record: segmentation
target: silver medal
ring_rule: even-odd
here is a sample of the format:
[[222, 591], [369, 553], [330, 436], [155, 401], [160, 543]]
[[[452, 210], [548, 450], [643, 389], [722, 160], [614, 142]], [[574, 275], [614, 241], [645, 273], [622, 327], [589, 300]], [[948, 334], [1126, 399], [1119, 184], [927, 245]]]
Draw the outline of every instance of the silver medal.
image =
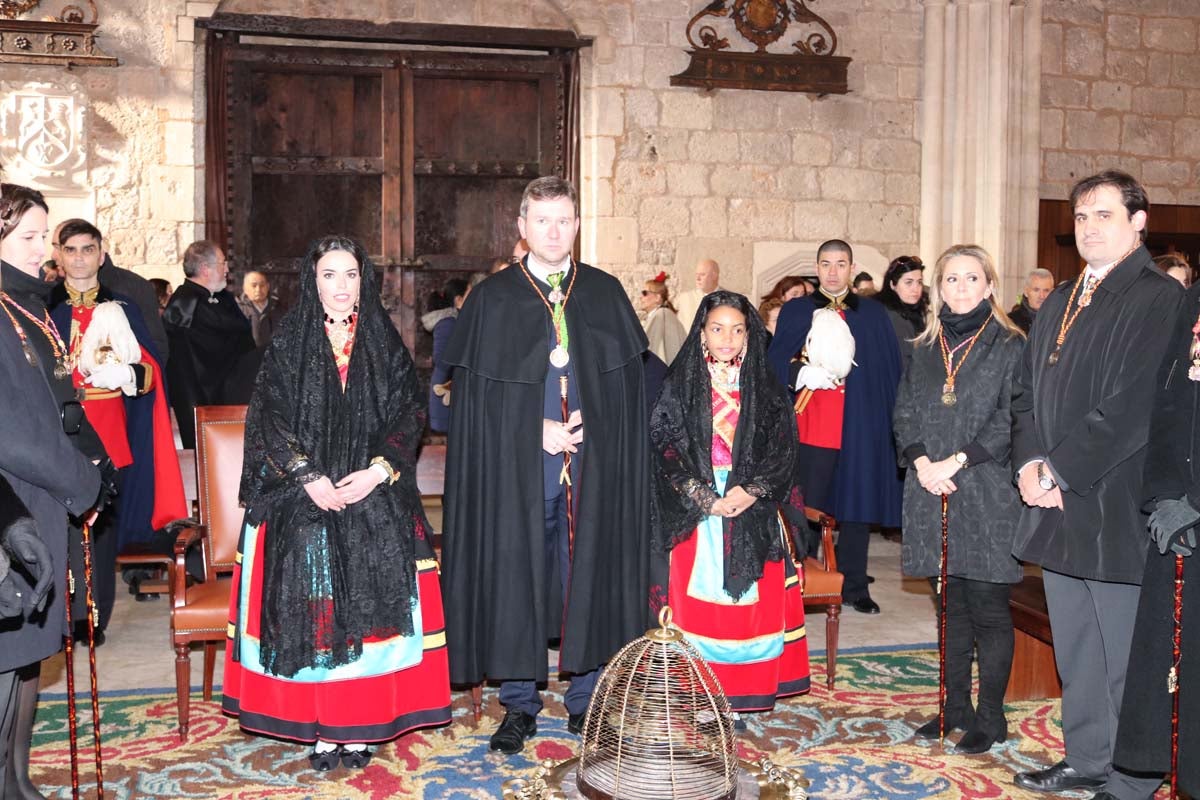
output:
[[550, 352], [549, 359], [550, 364], [556, 368], [561, 369], [567, 366], [569, 362], [569, 355], [567, 350], [560, 345], [558, 345]]

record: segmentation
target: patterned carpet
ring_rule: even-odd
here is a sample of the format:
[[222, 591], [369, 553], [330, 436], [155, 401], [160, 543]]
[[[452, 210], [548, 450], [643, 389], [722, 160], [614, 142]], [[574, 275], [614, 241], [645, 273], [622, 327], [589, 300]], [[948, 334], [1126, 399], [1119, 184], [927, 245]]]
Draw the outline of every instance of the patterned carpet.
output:
[[[520, 757], [507, 758], [488, 752], [487, 740], [501, 714], [492, 689], [486, 694], [488, 715], [476, 729], [466, 693], [455, 694], [455, 721], [449, 728], [420, 731], [382, 747], [366, 770], [320, 774], [310, 770], [301, 745], [247, 736], [213, 704], [193, 698], [190, 742], [177, 743], [174, 692], [158, 691], [105, 696], [102, 702], [105, 786], [107, 798], [201, 798], [319, 800], [383, 800], [387, 798], [498, 798], [505, 779], [530, 776], [538, 761], [571, 757], [576, 739], [567, 733], [565, 714], [556, 696], [539, 719], [539, 734]], [[1030, 701], [1009, 706], [1010, 740], [982, 756], [955, 756], [939, 744], [914, 741], [912, 731], [936, 713], [936, 651], [906, 650], [845, 652], [839, 658], [837, 691], [824, 690], [823, 659], [814, 658], [813, 693], [784, 702], [774, 713], [752, 717], [740, 744], [743, 758], [769, 757], [782, 766], [799, 768], [811, 782], [810, 797], [826, 800], [874, 800], [940, 798], [1034, 798], [1012, 784], [1013, 772], [1053, 764], [1063, 752], [1057, 701]], [[65, 697], [44, 698], [35, 728], [33, 777], [48, 797], [70, 799]], [[94, 780], [88, 707], [83, 701], [79, 712], [88, 734], [81, 736], [84, 781]], [[1082, 798], [1090, 793], [1060, 795]]]

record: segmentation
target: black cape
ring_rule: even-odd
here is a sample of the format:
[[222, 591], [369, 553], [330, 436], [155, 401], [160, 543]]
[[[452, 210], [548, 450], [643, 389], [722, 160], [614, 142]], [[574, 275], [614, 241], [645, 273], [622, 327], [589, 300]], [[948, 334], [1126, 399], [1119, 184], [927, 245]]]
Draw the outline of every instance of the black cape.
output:
[[549, 569], [544, 565], [543, 462], [541, 444], [545, 377], [548, 371], [548, 311], [521, 268], [513, 267], [490, 277], [471, 292], [460, 313], [444, 359], [454, 367], [450, 433], [448, 441], [444, 521], [444, 598], [452, 683], [472, 683], [483, 679], [547, 679], [546, 639], [562, 634], [560, 669], [582, 674], [606, 662], [619, 647], [646, 630], [649, 619], [648, 589], [650, 473], [642, 358], [647, 339], [618, 280], [588, 265], [576, 264], [578, 278], [566, 305], [572, 372], [578, 389], [585, 441], [578, 466], [575, 551], [565, 616], [560, 632], [559, 611], [547, 597]]
[[[1164, 773], [1169, 770], [1172, 695], [1166, 691], [1166, 680], [1172, 661], [1175, 553], [1159, 554], [1153, 546], [1147, 556], [1122, 705], [1114, 762], [1127, 770]], [[1187, 378], [1193, 326], [1200, 315], [1200, 283], [1188, 290], [1168, 354], [1159, 373], [1157, 395], [1152, 416], [1144, 490], [1148, 508], [1158, 500], [1185, 497], [1199, 508], [1200, 504], [1200, 383]], [[1200, 796], [1200, 721], [1200, 555], [1185, 557], [1182, 621], [1179, 762], [1179, 787], [1190, 796]]]
[[1142, 504], [1142, 481], [1157, 371], [1166, 352], [1183, 293], [1178, 283], [1155, 267], [1147, 250], [1141, 246], [1113, 269], [1094, 292], [1091, 305], [1080, 313], [1065, 340], [1059, 363], [1047, 365], [1074, 282], [1064, 284], [1051, 293], [1036, 316], [1027, 346], [1014, 381], [1012, 451], [1013, 473], [1032, 460], [1048, 457], [1052, 470], [1062, 479], [1064, 510], [1024, 507], [1013, 548], [1016, 557], [1076, 578], [1140, 584], [1148, 540]]
[[240, 375], [239, 366], [243, 357], [255, 350], [249, 322], [240, 311], [232, 294], [227, 290], [212, 293], [194, 281], [186, 280], [174, 291], [162, 317], [169, 341], [170, 353], [166, 366], [170, 402], [175, 413], [184, 449], [195, 448], [194, 411], [197, 406], [226, 404], [239, 387], [228, 385], [232, 375]]

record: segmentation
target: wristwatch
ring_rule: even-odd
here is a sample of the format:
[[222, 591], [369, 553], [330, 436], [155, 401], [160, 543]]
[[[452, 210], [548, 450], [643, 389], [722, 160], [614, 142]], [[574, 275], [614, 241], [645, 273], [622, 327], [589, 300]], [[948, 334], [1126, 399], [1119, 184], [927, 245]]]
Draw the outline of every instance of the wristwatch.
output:
[[961, 469], [969, 467], [969, 460], [967, 454], [963, 450], [955, 453], [953, 457]]
[[1039, 461], [1037, 464], [1037, 474], [1039, 486], [1045, 491], [1049, 491], [1055, 488], [1057, 484], [1054, 479], [1045, 468], [1045, 462]]

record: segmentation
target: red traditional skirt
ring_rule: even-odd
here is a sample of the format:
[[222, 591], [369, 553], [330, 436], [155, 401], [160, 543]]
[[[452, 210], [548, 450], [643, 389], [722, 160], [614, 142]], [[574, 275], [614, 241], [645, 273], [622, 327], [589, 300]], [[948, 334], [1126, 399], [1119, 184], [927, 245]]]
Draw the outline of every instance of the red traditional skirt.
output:
[[752, 600], [750, 594], [739, 603], [708, 602], [688, 592], [696, 559], [698, 535], [694, 534], [671, 551], [669, 601], [675, 623], [701, 652], [720, 683], [734, 711], [760, 711], [773, 709], [776, 699], [807, 692], [811, 685], [802, 593], [798, 574], [790, 557], [765, 563], [763, 575], [756, 584], [757, 597]]
[[[236, 652], [244, 659], [257, 658], [263, 565], [260, 555], [265, 525], [255, 531], [247, 529], [243, 548], [250, 554], [240, 553], [233, 580], [228, 646], [226, 650], [222, 710], [239, 718], [240, 726], [250, 732], [306, 742], [320, 740], [342, 743], [387, 741], [415, 728], [447, 724], [451, 720], [446, 643], [437, 562], [431, 558], [417, 561], [422, 640], [418, 662], [398, 669], [387, 668], [391, 641], [366, 640], [359, 661], [338, 669], [352, 668], [360, 675], [343, 679], [293, 680], [271, 675], [233, 658]], [[244, 592], [240, 582], [249, 563], [250, 584]], [[238, 624], [239, 618], [246, 621], [245, 630]], [[246, 608], [239, 609], [244, 595]]]

